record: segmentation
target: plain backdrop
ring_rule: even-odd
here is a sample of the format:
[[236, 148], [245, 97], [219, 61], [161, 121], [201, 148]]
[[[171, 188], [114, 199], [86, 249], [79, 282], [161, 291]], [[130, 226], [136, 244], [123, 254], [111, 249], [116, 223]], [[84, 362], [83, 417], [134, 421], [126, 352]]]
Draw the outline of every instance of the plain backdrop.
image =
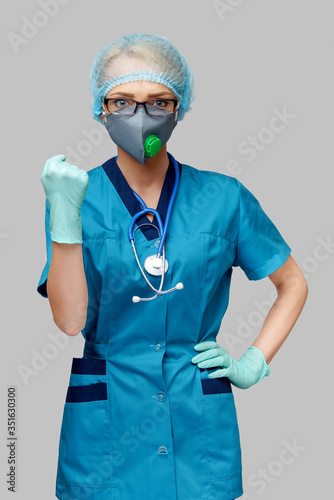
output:
[[[69, 162], [85, 170], [98, 166], [116, 154], [116, 148], [101, 125], [92, 119], [90, 109], [89, 72], [95, 56], [101, 47], [126, 34], [137, 32], [164, 35], [183, 53], [194, 71], [197, 95], [191, 110], [176, 128], [167, 147], [178, 161], [202, 169], [235, 175], [253, 193], [292, 249], [292, 255], [308, 278], [309, 294], [305, 308], [287, 340], [270, 364], [271, 375], [249, 390], [234, 389], [243, 451], [244, 500], [313, 499], [332, 498], [333, 413], [332, 390], [334, 228], [333, 223], [333, 37], [333, 3], [329, 1], [290, 0], [229, 0], [217, 2], [211, 0], [129, 1], [22, 0], [3, 4], [1, 8], [1, 133], [2, 145], [0, 195], [1, 367], [1, 452], [0, 498], [14, 498], [7, 490], [7, 387], [15, 385], [17, 394], [17, 499], [52, 500], [54, 493], [60, 428], [72, 357], [82, 355], [84, 340], [81, 334], [71, 339], [54, 325], [48, 300], [40, 296], [36, 289], [46, 258], [44, 225], [45, 197], [40, 178], [46, 159], [57, 154], [66, 154]], [[229, 307], [221, 325], [218, 340], [237, 359], [257, 337], [265, 316], [263, 308], [275, 291], [269, 278], [251, 282], [239, 268], [233, 272]], [[238, 167], [233, 173], [228, 169], [232, 164]]]

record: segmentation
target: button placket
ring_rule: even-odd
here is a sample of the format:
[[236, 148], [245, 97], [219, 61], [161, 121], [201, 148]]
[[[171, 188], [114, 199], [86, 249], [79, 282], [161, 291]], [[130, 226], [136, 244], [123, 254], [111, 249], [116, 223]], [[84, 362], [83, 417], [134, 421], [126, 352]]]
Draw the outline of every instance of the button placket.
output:
[[157, 351], [162, 351], [164, 349], [164, 345], [161, 343], [156, 343], [158, 344], [153, 344], [152, 347]]
[[157, 400], [157, 401], [162, 402], [160, 401], [165, 401], [166, 399], [166, 394], [162, 391], [160, 391], [160, 392], [153, 396], [151, 396]]
[[[166, 394], [164, 391], [160, 391], [155, 395], [151, 397], [154, 398], [159, 402], [162, 402], [166, 400]], [[158, 352], [161, 352], [164, 348], [165, 347], [163, 343], [159, 342], [155, 344], [150, 345]], [[158, 454], [168, 454], [168, 450], [166, 446], [159, 446], [158, 450], [157, 451]]]

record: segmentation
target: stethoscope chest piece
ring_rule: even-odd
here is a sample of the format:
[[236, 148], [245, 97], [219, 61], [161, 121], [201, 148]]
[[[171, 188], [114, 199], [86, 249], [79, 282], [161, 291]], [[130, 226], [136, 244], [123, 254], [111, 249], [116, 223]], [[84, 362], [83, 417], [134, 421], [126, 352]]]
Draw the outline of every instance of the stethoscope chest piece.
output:
[[[162, 261], [163, 263], [162, 257], [158, 258], [156, 254], [155, 254], [146, 258], [144, 265], [145, 268], [148, 273], [154, 276], [158, 276], [162, 275]], [[168, 269], [168, 263], [166, 258], [165, 257], [165, 261], [164, 272], [166, 273]]]

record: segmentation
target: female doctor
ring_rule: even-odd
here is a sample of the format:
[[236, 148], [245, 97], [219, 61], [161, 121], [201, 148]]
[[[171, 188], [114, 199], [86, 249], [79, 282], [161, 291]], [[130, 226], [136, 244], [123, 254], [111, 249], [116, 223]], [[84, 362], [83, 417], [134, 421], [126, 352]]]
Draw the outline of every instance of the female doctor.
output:
[[[183, 55], [164, 37], [133, 33], [103, 47], [94, 60], [90, 75], [92, 117], [104, 125], [117, 147], [117, 155], [87, 172], [67, 163], [65, 155], [54, 156], [46, 162], [41, 178], [46, 196], [45, 222], [47, 258], [38, 286], [38, 292], [49, 299], [55, 324], [68, 335], [74, 336], [81, 332], [85, 340], [83, 357], [73, 358], [60, 433], [58, 464], [55, 493], [58, 499], [125, 500], [232, 500], [242, 495], [242, 460], [237, 417], [232, 388], [247, 389], [270, 374], [268, 365], [291, 331], [303, 308], [308, 291], [304, 276], [291, 255], [291, 249], [250, 191], [237, 178], [179, 163], [167, 150], [166, 145], [175, 127], [190, 109], [194, 96], [193, 74]], [[251, 281], [269, 277], [276, 288], [277, 297], [265, 320], [259, 335], [237, 361], [215, 341], [228, 304], [231, 275], [235, 266], [240, 266]]]

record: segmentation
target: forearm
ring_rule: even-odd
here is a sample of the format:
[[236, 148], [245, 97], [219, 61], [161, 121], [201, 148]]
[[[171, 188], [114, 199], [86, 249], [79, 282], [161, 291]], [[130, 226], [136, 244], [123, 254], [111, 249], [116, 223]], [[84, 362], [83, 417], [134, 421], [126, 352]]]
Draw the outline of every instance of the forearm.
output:
[[47, 291], [54, 321], [57, 326], [65, 333], [69, 335], [77, 335], [84, 327], [86, 322], [88, 301], [88, 293], [86, 279], [83, 262], [82, 248], [82, 244], [69, 244], [59, 243], [52, 241], [52, 256], [47, 283]]
[[274, 303], [266, 317], [261, 330], [258, 336], [255, 340], [252, 345], [261, 350], [268, 365], [288, 336], [297, 320], [303, 308], [307, 298], [308, 292], [307, 284], [304, 279], [296, 277], [289, 285], [283, 285], [277, 288], [278, 295]]

